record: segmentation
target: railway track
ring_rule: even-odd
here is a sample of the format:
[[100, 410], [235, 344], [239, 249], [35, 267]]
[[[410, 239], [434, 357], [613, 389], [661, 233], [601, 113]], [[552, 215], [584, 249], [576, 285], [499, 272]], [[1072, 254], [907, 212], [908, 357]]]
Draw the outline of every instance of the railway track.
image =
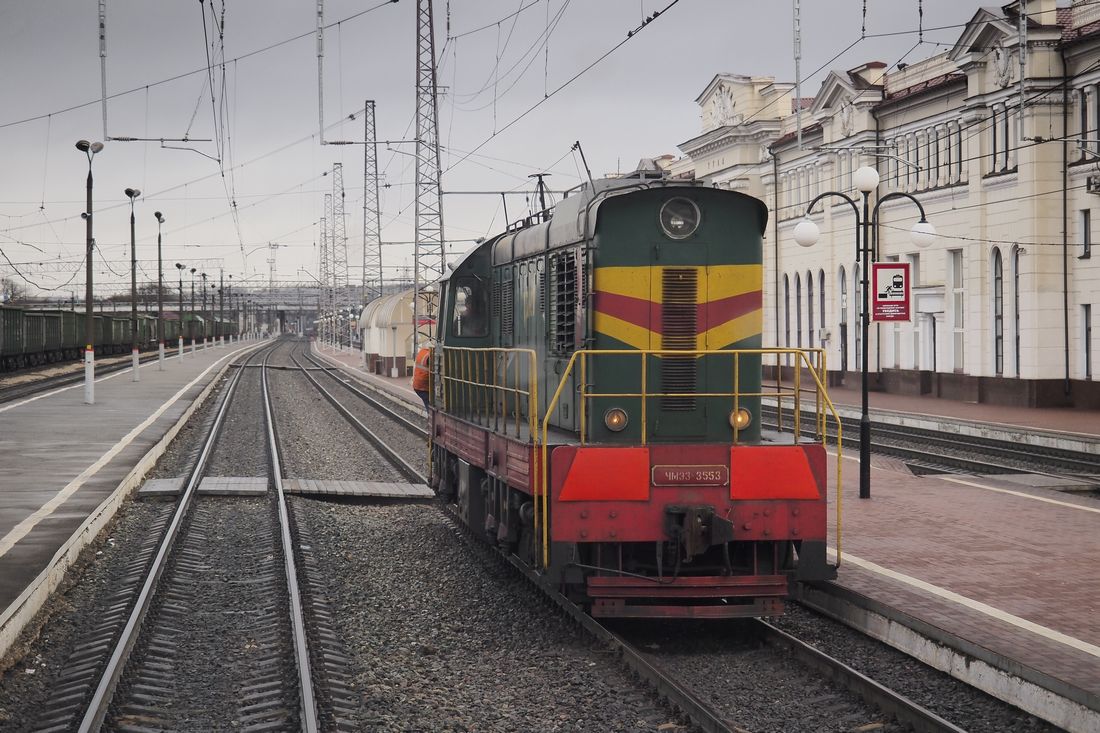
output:
[[[545, 583], [541, 575], [520, 562], [514, 555], [506, 557], [472, 535], [453, 508], [445, 504], [438, 504], [456, 531], [467, 539], [471, 547], [489, 562], [500, 563], [521, 573], [573, 622], [618, 656], [622, 664], [673, 709], [684, 715], [697, 729], [711, 733], [733, 733], [744, 730], [708, 698], [698, 692], [623, 634], [594, 619], [558, 591]], [[931, 733], [960, 733], [961, 729], [905, 697], [802, 641], [763, 621], [757, 621], [753, 633], [777, 654], [794, 656], [801, 664], [857, 696], [864, 702], [915, 731]], [[414, 420], [368, 393], [338, 369], [321, 363], [311, 355], [306, 355], [304, 362], [292, 357], [299, 369], [377, 450], [393, 455], [397, 467], [409, 480], [424, 483], [425, 478], [349, 409], [340, 403], [333, 391], [320, 386], [325, 379], [360, 399], [382, 418], [394, 420], [420, 441], [426, 440], [428, 431]], [[769, 704], [767, 696], [762, 696], [762, 704]]]
[[[1041, 446], [1022, 445], [1006, 441], [944, 433], [926, 429], [890, 425], [882, 422], [872, 422], [872, 452], [903, 459], [915, 472], [947, 472], [991, 475], [1017, 473], [1029, 473], [1065, 478], [1076, 478], [1100, 488], [1100, 473], [1097, 469], [1098, 456], [1063, 449]], [[857, 448], [859, 444], [859, 418], [841, 417], [845, 447]], [[766, 405], [761, 408], [766, 425], [773, 429], [777, 427], [775, 408]], [[789, 410], [784, 413], [783, 428], [793, 431], [794, 420]], [[827, 424], [826, 435], [835, 443], [835, 427]], [[802, 423], [804, 431], [813, 421], [804, 413]]]
[[[248, 355], [231, 376], [196, 454], [178, 501], [159, 513], [142, 546], [135, 549], [126, 583], [118, 589], [102, 622], [76, 645], [47, 702], [36, 731], [182, 729], [199, 725], [207, 699], [180, 699], [181, 690], [197, 682], [191, 678], [196, 660], [188, 657], [196, 634], [210, 636], [205, 626], [216, 627], [225, 618], [243, 628], [248, 641], [247, 664], [232, 664], [235, 649], [227, 648], [212, 661], [216, 671], [244, 673], [244, 677], [198, 680], [213, 690], [221, 689], [239, 702], [237, 714], [243, 729], [261, 726], [319, 731], [321, 715], [313, 680], [324, 678], [323, 671], [315, 673], [302, 603], [292, 525], [281, 489], [279, 448], [264, 365], [287, 343], [279, 341]], [[222, 431], [246, 373], [244, 366], [259, 365], [269, 475], [266, 480], [275, 488], [255, 498], [233, 499], [233, 511], [226, 511], [225, 498], [198, 496], [198, 489], [224, 436]], [[225, 527], [244, 529], [246, 548], [228, 553], [237, 570], [218, 566], [214, 541], [232, 544]], [[228, 594], [237, 605], [231, 608], [207, 605]]]
[[[63, 374], [51, 375], [17, 384], [0, 388], [0, 404], [6, 403], [30, 397], [55, 389], [83, 382], [84, 376], [83, 367], [77, 371]], [[107, 363], [97, 362], [95, 375], [100, 376], [125, 370], [131, 367], [131, 357], [128, 353], [125, 357], [118, 357], [118, 360]], [[139, 364], [143, 365], [157, 361], [158, 355], [154, 353], [140, 357]]]

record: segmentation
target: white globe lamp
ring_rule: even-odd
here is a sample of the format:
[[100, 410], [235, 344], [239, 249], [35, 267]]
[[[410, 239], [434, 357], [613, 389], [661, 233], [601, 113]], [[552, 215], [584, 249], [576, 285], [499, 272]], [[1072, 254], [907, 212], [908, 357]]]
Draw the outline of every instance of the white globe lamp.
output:
[[856, 188], [863, 193], [869, 193], [877, 188], [879, 184], [880, 178], [878, 171], [870, 166], [862, 166], [853, 173], [853, 182]]
[[929, 222], [923, 218], [913, 226], [911, 230], [911, 240], [917, 247], [924, 248], [928, 247], [934, 242], [936, 234], [934, 226]]
[[806, 217], [795, 226], [793, 232], [793, 236], [797, 244], [803, 247], [811, 247], [820, 239], [820, 231], [816, 223]]

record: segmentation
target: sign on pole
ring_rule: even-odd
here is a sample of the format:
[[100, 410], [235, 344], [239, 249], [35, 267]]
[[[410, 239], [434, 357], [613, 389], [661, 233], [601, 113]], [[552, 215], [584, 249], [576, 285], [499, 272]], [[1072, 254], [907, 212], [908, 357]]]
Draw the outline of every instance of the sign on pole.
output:
[[911, 321], [911, 296], [910, 263], [882, 262], [872, 264], [872, 321]]

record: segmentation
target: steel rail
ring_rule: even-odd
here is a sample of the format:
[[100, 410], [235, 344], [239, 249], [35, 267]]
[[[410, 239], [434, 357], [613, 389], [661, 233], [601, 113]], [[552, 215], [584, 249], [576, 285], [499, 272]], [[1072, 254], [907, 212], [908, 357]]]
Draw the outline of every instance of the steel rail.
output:
[[340, 384], [376, 409], [393, 419], [407, 429], [420, 435], [426, 437], [428, 432], [422, 426], [399, 414], [393, 409], [385, 405], [350, 382], [348, 378], [344, 377], [336, 367], [325, 366], [316, 360], [312, 355], [307, 353], [305, 358], [321, 370], [326, 372]]
[[378, 435], [372, 431], [354, 415], [333, 395], [323, 387], [310, 370], [302, 366], [295, 357], [291, 355], [291, 359], [298, 367], [302, 373], [341, 415], [364, 437], [408, 480], [416, 483], [427, 484], [426, 478]]
[[265, 357], [261, 370], [261, 380], [265, 420], [272, 474], [276, 490], [281, 542], [289, 599], [289, 608], [300, 696], [300, 728], [307, 733], [316, 733], [320, 728], [307, 636], [293, 542], [290, 533], [290, 524], [282, 480], [282, 464], [268, 381], [268, 366], [269, 352]]
[[[55, 389], [84, 382], [84, 375], [82, 371], [48, 376], [42, 378], [0, 388], [0, 404], [11, 402]], [[123, 371], [132, 367], [131, 357], [125, 357], [124, 362], [120, 356], [120, 361], [106, 364], [97, 364], [96, 369], [97, 378], [103, 375]], [[148, 354], [140, 358], [139, 364], [143, 365], [157, 360], [158, 356], [154, 354]], [[71, 361], [75, 365], [80, 363], [76, 361]]]
[[[1078, 472], [1081, 468], [1095, 466], [1096, 456], [1067, 450], [1038, 447], [1025, 451], [1002, 445], [1003, 441], [990, 440], [946, 434], [938, 435], [924, 428], [901, 428], [877, 424], [873, 429], [872, 448], [875, 452], [918, 463], [971, 473], [992, 475], [1011, 473], [1024, 473], [1061, 478], [1074, 478], [1096, 484], [1100, 479], [1095, 471], [1091, 474]], [[946, 444], [978, 454], [972, 457], [942, 451]], [[1042, 467], [1031, 468], [998, 461], [997, 458], [1017, 461], [1021, 464], [1031, 463]], [[767, 425], [778, 428], [774, 409], [766, 410], [771, 413]], [[914, 446], [925, 446], [921, 448], [901, 445], [899, 441], [907, 441]], [[826, 436], [835, 442], [835, 434], [826, 430]], [[790, 420], [784, 420], [784, 428], [790, 428]], [[855, 440], [845, 436], [844, 443], [851, 443]], [[1068, 471], [1059, 469], [1059, 465], [1068, 467]]]
[[890, 689], [807, 643], [781, 630], [763, 619], [757, 619], [757, 623], [762, 629], [766, 642], [788, 649], [802, 663], [828, 676], [868, 703], [893, 716], [899, 722], [909, 726], [917, 733], [965, 733], [964, 729], [960, 728], [904, 696]]
[[[545, 578], [527, 566], [514, 555], [505, 557], [493, 552], [493, 558], [505, 560], [550, 598], [564, 612], [587, 632], [619, 655], [622, 662], [629, 670], [652, 685], [664, 699], [684, 712], [696, 726], [708, 733], [735, 731], [740, 729], [704, 701], [694, 695], [648, 659], [624, 638], [608, 629], [555, 589], [545, 584]], [[789, 648], [804, 664], [827, 675], [884, 712], [911, 726], [918, 733], [963, 733], [961, 729], [908, 699], [800, 640], [763, 621], [759, 621], [769, 641]], [[426, 436], [427, 430], [397, 414], [374, 398], [335, 375], [331, 376], [365, 401], [418, 434]], [[450, 506], [442, 505], [444, 513], [469, 535], [468, 529]], [[334, 367], [323, 367], [324, 371], [337, 372]], [[319, 364], [312, 357], [306, 356], [312, 363]]]
[[[138, 638], [140, 631], [173, 548], [215, 445], [244, 369], [239, 369], [234, 372], [210, 430], [191, 469], [185, 489], [156, 552], [137, 599], [97, 685], [78, 729], [79, 733], [98, 731], [105, 721], [115, 689]], [[245, 363], [259, 355], [270, 353], [278, 344], [270, 344], [265, 350], [248, 354]]]

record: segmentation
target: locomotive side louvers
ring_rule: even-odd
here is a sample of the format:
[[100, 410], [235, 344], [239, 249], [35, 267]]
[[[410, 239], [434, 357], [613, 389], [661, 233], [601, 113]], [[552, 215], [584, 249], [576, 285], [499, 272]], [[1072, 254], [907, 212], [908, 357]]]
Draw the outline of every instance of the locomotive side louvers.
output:
[[[664, 268], [662, 272], [662, 334], [661, 341], [663, 350], [695, 350], [698, 332], [697, 307], [698, 271], [694, 268]], [[693, 357], [666, 357], [661, 360], [661, 392], [666, 393], [694, 393], [697, 389], [697, 359]], [[692, 397], [662, 397], [661, 408], [666, 411], [693, 411], [696, 407], [696, 399]]]
[[553, 354], [566, 355], [572, 353], [575, 347], [576, 290], [577, 278], [577, 267], [574, 252], [568, 251], [550, 257], [551, 285], [549, 308], [550, 349]]

